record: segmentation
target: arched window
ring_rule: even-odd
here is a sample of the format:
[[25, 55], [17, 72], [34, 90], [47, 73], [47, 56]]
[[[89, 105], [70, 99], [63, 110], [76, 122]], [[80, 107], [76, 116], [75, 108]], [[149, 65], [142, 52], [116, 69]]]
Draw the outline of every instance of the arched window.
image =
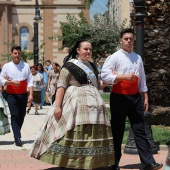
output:
[[20, 45], [22, 50], [29, 50], [29, 32], [28, 28], [24, 26], [25, 27], [21, 27], [20, 30]]

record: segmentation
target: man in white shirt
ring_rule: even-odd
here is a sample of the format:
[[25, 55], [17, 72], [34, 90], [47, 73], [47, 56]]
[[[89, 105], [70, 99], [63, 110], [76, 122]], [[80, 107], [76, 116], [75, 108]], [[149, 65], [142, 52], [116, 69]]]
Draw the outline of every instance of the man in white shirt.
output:
[[[0, 82], [3, 86], [7, 86], [7, 100], [11, 116], [11, 124], [14, 135], [15, 143], [15, 145], [20, 147], [22, 146], [21, 135], [21, 128], [23, 124], [26, 111], [27, 102], [32, 102], [33, 96], [33, 80], [29, 65], [28, 64], [21, 61], [21, 47], [19, 46], [12, 46], [11, 51], [12, 61], [6, 64], [2, 67], [2, 69], [0, 77]], [[29, 90], [29, 97], [27, 91], [27, 90], [27, 86]]]
[[[121, 146], [124, 132], [126, 116], [128, 116], [134, 135], [135, 140], [136, 144], [139, 154], [143, 169], [146, 170], [156, 170], [162, 168], [163, 165], [156, 163], [152, 155], [150, 145], [146, 137], [144, 121], [144, 111], [148, 111], [148, 99], [146, 81], [144, 69], [142, 60], [140, 56], [132, 51], [134, 43], [134, 31], [130, 28], [125, 28], [120, 34], [120, 43], [122, 48], [107, 58], [105, 62], [101, 71], [101, 78], [105, 83], [112, 84], [112, 91], [110, 97], [111, 121], [112, 131], [114, 142], [116, 165], [111, 167], [116, 170], [120, 168], [118, 166], [121, 156]], [[115, 74], [112, 72], [115, 71]]]

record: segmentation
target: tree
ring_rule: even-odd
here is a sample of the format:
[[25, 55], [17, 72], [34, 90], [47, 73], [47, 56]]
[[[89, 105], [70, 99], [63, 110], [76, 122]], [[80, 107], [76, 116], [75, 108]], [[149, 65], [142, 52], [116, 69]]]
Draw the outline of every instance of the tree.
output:
[[[29, 52], [26, 50], [27, 48], [25, 45], [24, 50], [21, 51], [21, 57], [22, 55], [21, 59], [22, 61], [27, 62], [28, 60], [32, 60], [33, 58], [34, 57], [32, 52]], [[2, 59], [2, 61], [6, 60], [8, 62], [12, 60], [11, 54], [9, 53], [1, 55], [2, 57], [1, 61]], [[9, 47], [10, 48], [15, 45], [17, 44], [12, 43], [14, 42], [10, 43], [4, 42], [3, 44]]]
[[89, 9], [91, 4], [95, 1], [93, 0], [85, 0], [85, 3], [86, 9]]
[[53, 37], [50, 38], [57, 38], [60, 40], [58, 41], [63, 41], [63, 47], [62, 45], [61, 49], [67, 47], [70, 49], [73, 47], [78, 39], [85, 39], [91, 42], [92, 43], [93, 51], [93, 60], [96, 64], [103, 56], [104, 58], [105, 54], [110, 54], [116, 51], [116, 49], [118, 46], [119, 34], [122, 26], [124, 26], [124, 22], [121, 27], [118, 27], [110, 18], [108, 14], [102, 15], [95, 15], [94, 20], [89, 22], [87, 20], [83, 12], [82, 11], [79, 15], [79, 19], [76, 17], [69, 14], [67, 14], [67, 22], [61, 22], [61, 26], [62, 34], [61, 36]]
[[[33, 52], [28, 52], [30, 51], [26, 50], [27, 48], [25, 45], [24, 48], [21, 52], [21, 60], [25, 62], [28, 62], [26, 61], [34, 59], [34, 55]], [[4, 61], [4, 60], [8, 62], [12, 60], [11, 56], [12, 55], [8, 53], [6, 54], [1, 55], [2, 57], [2, 59], [0, 60]], [[17, 44], [12, 43], [14, 42], [10, 43], [4, 42], [3, 44], [10, 48], [15, 45]], [[44, 47], [45, 43], [42, 43], [39, 48], [40, 50]], [[41, 55], [44, 53], [40, 51], [39, 54], [40, 55]]]

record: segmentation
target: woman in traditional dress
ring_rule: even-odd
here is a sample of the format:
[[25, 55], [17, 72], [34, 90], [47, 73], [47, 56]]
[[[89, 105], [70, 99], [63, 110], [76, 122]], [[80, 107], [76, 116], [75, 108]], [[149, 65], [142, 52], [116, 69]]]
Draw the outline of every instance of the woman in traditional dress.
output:
[[100, 82], [98, 79], [98, 73], [97, 69], [93, 63], [88, 61], [90, 60], [92, 55], [92, 45], [87, 41], [81, 40], [76, 43], [74, 48], [70, 51], [69, 55], [65, 60], [65, 62], [61, 70], [57, 86], [56, 99], [47, 116], [36, 139], [30, 152], [30, 156], [34, 157], [44, 162], [56, 165], [60, 167], [65, 167], [79, 169], [91, 169], [101, 167], [105, 167], [110, 165], [114, 165], [114, 150], [112, 134], [109, 120], [105, 105], [98, 91], [100, 87]]
[[0, 85], [0, 135], [5, 135], [6, 133], [10, 133], [10, 129], [9, 125], [7, 112], [3, 97], [1, 91], [2, 93], [2, 85]]

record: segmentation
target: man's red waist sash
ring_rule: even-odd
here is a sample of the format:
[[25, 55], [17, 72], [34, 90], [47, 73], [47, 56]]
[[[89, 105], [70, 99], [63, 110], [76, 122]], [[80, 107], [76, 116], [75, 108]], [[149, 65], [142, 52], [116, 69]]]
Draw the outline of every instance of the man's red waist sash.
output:
[[137, 76], [133, 78], [135, 79], [132, 81], [122, 80], [124, 81], [118, 82], [119, 83], [113, 85], [112, 88], [112, 92], [120, 94], [125, 94], [132, 95], [138, 93], [138, 78]]
[[22, 94], [27, 93], [27, 80], [22, 80], [24, 81], [20, 81], [20, 85], [18, 86], [12, 85], [8, 85], [7, 88], [7, 93], [12, 94]]

